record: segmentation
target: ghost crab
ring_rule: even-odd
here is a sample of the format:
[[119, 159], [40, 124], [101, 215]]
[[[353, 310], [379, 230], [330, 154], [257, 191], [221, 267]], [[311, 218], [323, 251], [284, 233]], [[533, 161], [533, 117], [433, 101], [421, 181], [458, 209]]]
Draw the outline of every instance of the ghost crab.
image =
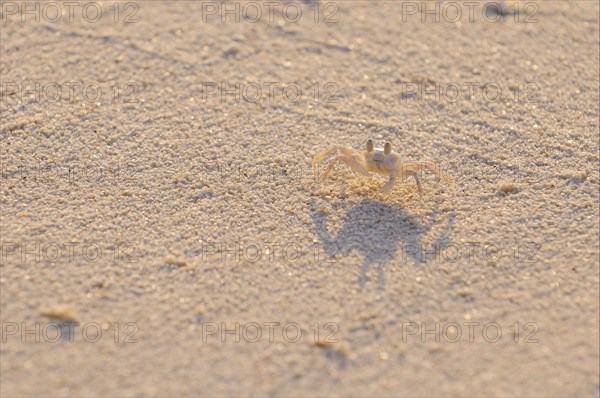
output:
[[361, 152], [349, 147], [339, 145], [335, 145], [328, 148], [315, 156], [312, 163], [313, 167], [322, 160], [334, 152], [339, 151], [342, 155], [335, 157], [321, 178], [325, 179], [329, 175], [336, 163], [341, 162], [350, 167], [354, 171], [370, 177], [372, 172], [389, 176], [389, 180], [381, 187], [380, 191], [385, 194], [389, 192], [394, 186], [398, 178], [402, 179], [411, 176], [415, 179], [420, 197], [424, 197], [418, 172], [422, 170], [428, 170], [433, 172], [439, 180], [443, 178], [452, 181], [445, 173], [441, 171], [435, 163], [427, 161], [411, 162], [402, 163], [398, 154], [392, 151], [392, 147], [390, 142], [386, 142], [383, 148], [374, 148], [373, 139], [367, 139], [365, 151]]

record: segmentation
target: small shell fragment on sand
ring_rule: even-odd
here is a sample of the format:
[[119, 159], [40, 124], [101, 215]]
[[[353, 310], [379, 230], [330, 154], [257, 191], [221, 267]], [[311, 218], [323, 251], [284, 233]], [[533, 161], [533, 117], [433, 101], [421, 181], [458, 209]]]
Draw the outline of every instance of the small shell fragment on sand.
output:
[[168, 265], [174, 265], [178, 267], [184, 267], [188, 265], [186, 261], [174, 259], [175, 258], [169, 258], [165, 260], [165, 263]]
[[52, 319], [64, 321], [71, 321], [75, 320], [76, 316], [76, 310], [71, 307], [55, 307], [44, 311], [40, 311], [41, 315]]
[[518, 191], [518, 187], [515, 183], [509, 182], [504, 182], [499, 185], [499, 191], [506, 194], [512, 193]]
[[568, 180], [572, 180], [578, 182], [583, 182], [587, 179], [588, 175], [586, 170], [571, 170], [567, 169], [569, 170], [564, 170], [559, 176], [560, 178]]

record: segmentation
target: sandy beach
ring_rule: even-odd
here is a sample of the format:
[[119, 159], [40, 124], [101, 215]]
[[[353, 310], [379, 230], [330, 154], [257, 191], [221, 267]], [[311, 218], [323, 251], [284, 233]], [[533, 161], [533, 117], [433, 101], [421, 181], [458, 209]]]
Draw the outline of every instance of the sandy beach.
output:
[[[0, 396], [599, 396], [599, 6], [597, 1], [438, 2], [384, 1], [121, 1], [61, 2], [1, 0], [0, 24]], [[369, 137], [378, 149], [388, 142], [405, 163], [432, 162], [449, 177], [438, 181], [430, 171], [418, 172], [424, 193], [421, 200], [413, 177], [399, 178], [391, 192], [381, 193], [386, 175], [356, 173], [341, 161], [322, 179], [335, 153], [312, 168], [313, 156], [334, 144], [364, 152]]]

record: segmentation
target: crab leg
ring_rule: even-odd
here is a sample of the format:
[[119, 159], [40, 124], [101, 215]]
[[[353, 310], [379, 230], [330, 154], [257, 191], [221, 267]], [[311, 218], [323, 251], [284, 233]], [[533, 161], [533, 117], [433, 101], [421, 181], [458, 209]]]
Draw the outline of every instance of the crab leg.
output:
[[408, 174], [412, 175], [414, 178], [416, 182], [418, 189], [419, 194], [422, 199], [423, 194], [422, 189], [422, 188], [419, 177], [417, 172], [413, 171], [408, 171]]
[[312, 162], [313, 166], [328, 156], [335, 151], [338, 150], [342, 151], [345, 148], [339, 145], [334, 145], [321, 152], [314, 157]]
[[361, 154], [360, 153], [351, 148], [346, 147], [338, 145], [334, 145], [320, 153], [315, 156], [312, 162], [313, 166], [331, 154], [336, 151], [340, 151], [345, 157], [350, 158], [356, 158], [358, 155], [360, 158]]
[[395, 171], [390, 174], [390, 177], [386, 184], [381, 187], [380, 191], [385, 194], [389, 192], [394, 186], [396, 182], [397, 176], [397, 171], [396, 173]]
[[322, 177], [322, 179], [326, 179], [329, 174], [333, 169], [336, 163], [337, 163], [343, 159], [345, 157], [341, 156], [338, 156], [331, 162], [329, 166], [326, 170]]
[[341, 162], [349, 166], [352, 170], [360, 173], [366, 176], [370, 175], [368, 170], [353, 156], [353, 157], [342, 156], [338, 156], [332, 161], [322, 177], [324, 180], [328, 176], [334, 167], [337, 162]]

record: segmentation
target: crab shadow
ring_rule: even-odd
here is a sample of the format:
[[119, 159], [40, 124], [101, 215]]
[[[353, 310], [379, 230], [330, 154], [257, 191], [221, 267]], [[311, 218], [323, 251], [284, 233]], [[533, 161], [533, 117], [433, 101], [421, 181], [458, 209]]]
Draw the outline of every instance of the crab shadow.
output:
[[[436, 215], [440, 212], [436, 209], [426, 219], [411, 213], [400, 207], [394, 206], [370, 199], [356, 203], [346, 203], [333, 205], [334, 210], [345, 209], [341, 227], [336, 234], [330, 233], [333, 222], [329, 216], [318, 211], [314, 211], [312, 215], [315, 231], [322, 247], [335, 247], [335, 256], [337, 264], [345, 266], [344, 259], [354, 253], [358, 253], [363, 259], [358, 280], [359, 287], [362, 291], [370, 280], [368, 276], [371, 270], [376, 271], [376, 281], [378, 290], [385, 290], [386, 281], [385, 268], [391, 265], [395, 267], [407, 264], [410, 258], [414, 264], [427, 264], [427, 255], [423, 259], [422, 240], [431, 230], [435, 223]], [[434, 244], [448, 240], [453, 217], [450, 217], [450, 222], [442, 229], [442, 233]]]

